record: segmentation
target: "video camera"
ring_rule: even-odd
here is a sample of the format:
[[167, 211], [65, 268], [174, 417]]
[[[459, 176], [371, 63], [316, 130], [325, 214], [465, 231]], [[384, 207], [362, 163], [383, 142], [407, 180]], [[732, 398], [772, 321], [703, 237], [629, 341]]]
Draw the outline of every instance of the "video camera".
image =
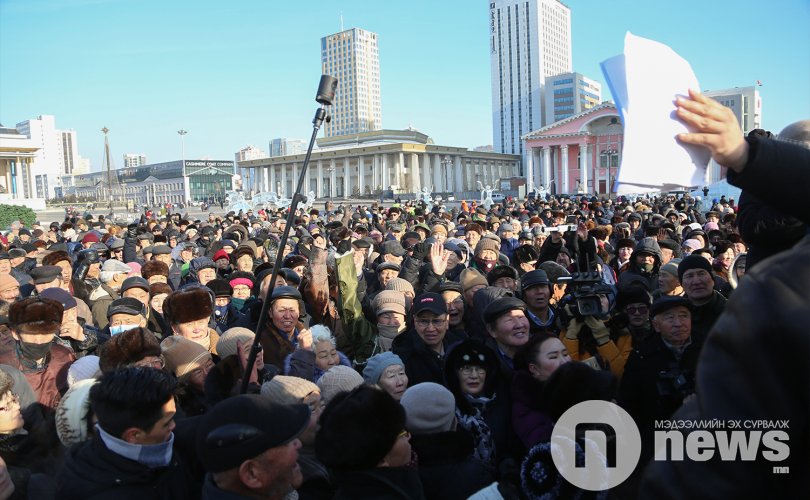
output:
[[657, 392], [660, 397], [670, 398], [676, 396], [682, 398], [686, 397], [694, 392], [694, 383], [692, 376], [680, 369], [676, 364], [668, 368], [670, 369], [660, 371], [657, 378], [656, 383]]
[[569, 294], [564, 298], [561, 305], [564, 306], [568, 303], [576, 316], [595, 316], [603, 313], [601, 299], [599, 295], [603, 282], [601, 274], [596, 270], [581, 273], [573, 273], [571, 277], [559, 277], [558, 282], [568, 283], [568, 290]]

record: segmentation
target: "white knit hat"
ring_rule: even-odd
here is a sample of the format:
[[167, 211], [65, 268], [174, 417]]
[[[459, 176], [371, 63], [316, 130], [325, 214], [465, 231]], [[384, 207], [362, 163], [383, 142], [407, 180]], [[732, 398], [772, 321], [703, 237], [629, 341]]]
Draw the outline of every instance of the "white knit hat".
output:
[[71, 387], [77, 382], [88, 379], [95, 379], [100, 377], [101, 373], [99, 365], [99, 357], [94, 355], [87, 355], [77, 360], [71, 364], [68, 370], [67, 378], [68, 386]]
[[237, 354], [238, 350], [237, 342], [246, 343], [251, 343], [254, 341], [255, 335], [251, 330], [243, 327], [234, 327], [227, 330], [220, 336], [216, 346], [216, 351], [221, 359], [231, 355]]

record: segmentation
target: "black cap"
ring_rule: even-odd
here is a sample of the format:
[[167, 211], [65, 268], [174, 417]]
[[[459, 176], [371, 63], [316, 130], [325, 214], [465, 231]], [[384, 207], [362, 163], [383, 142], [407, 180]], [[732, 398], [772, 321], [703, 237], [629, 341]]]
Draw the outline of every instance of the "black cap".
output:
[[9, 255], [11, 259], [22, 257], [26, 257], [26, 252], [24, 249], [20, 248], [11, 248], [9, 251]]
[[495, 321], [505, 313], [514, 310], [520, 310], [525, 312], [526, 308], [526, 304], [522, 301], [513, 297], [501, 297], [490, 303], [484, 310], [484, 320], [487, 324]]
[[39, 296], [43, 298], [54, 300], [61, 303], [65, 311], [77, 306], [77, 301], [69, 292], [61, 288], [53, 287], [40, 292]]
[[233, 289], [228, 281], [219, 278], [210, 281], [204, 285], [215, 293], [215, 297], [232, 297]]
[[365, 238], [361, 238], [356, 240], [352, 242], [352, 245], [358, 248], [370, 248], [372, 244], [370, 240]]
[[378, 264], [376, 268], [376, 272], [378, 273], [384, 270], [393, 270], [397, 272], [401, 272], [401, 267], [395, 263], [391, 262], [383, 262], [379, 264]]
[[152, 253], [154, 255], [170, 254], [172, 250], [168, 245], [164, 244], [160, 244], [153, 246]]
[[110, 244], [109, 245], [110, 250], [114, 250], [121, 249], [123, 248], [125, 243], [123, 239], [117, 238], [113, 240], [112, 240]]
[[197, 454], [205, 470], [211, 473], [221, 472], [237, 468], [245, 461], [256, 457], [269, 449], [285, 445], [298, 437], [308, 427], [310, 420], [310, 411], [308, 406], [303, 404], [283, 405], [271, 402], [266, 396], [255, 395], [239, 395], [224, 400], [210, 409], [199, 424], [196, 437]]
[[110, 319], [115, 314], [141, 315], [145, 318], [147, 313], [145, 305], [137, 299], [130, 297], [122, 297], [111, 302], [107, 311], [107, 318]]
[[463, 294], [463, 288], [460, 283], [452, 281], [446, 281], [439, 284], [438, 289], [440, 294], [449, 291], [455, 291], [459, 293]]
[[653, 317], [675, 307], [685, 307], [691, 311], [691, 304], [687, 298], [682, 296], [663, 296], [653, 302], [651, 310], [651, 317]]
[[396, 256], [405, 256], [407, 253], [399, 242], [395, 240], [390, 240], [383, 243], [380, 254], [383, 255], [390, 254]]
[[34, 284], [42, 284], [49, 283], [62, 276], [62, 269], [58, 266], [48, 265], [50, 266], [41, 266], [33, 268], [29, 273], [33, 280]]
[[290, 286], [280, 286], [273, 288], [271, 296], [271, 303], [279, 299], [286, 298], [301, 300], [303, 300], [301, 295], [297, 288]]
[[535, 286], [544, 285], [548, 286], [550, 282], [547, 274], [544, 270], [540, 269], [535, 269], [535, 270], [525, 273], [521, 279], [521, 289], [525, 291]]
[[437, 315], [446, 314], [447, 312], [447, 307], [445, 301], [439, 294], [430, 292], [428, 293], [424, 293], [418, 296], [413, 300], [413, 304], [411, 310], [412, 314], [416, 316], [422, 312], [428, 311]]
[[121, 287], [120, 292], [122, 294], [126, 291], [133, 288], [140, 288], [144, 290], [148, 293], [150, 288], [148, 281], [144, 278], [139, 276], [133, 276], [124, 280]]

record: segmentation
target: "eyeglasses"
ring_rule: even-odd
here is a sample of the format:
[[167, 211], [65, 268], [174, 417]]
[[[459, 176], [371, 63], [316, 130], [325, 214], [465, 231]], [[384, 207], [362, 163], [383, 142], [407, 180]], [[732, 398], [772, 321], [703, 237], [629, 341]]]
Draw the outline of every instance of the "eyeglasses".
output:
[[434, 328], [438, 328], [445, 324], [448, 319], [444, 318], [442, 319], [434, 319], [430, 320], [426, 319], [415, 319], [415, 324], [421, 327], [426, 328], [432, 325]]
[[625, 308], [625, 311], [630, 314], [643, 314], [648, 312], [648, 306], [629, 306]]
[[473, 374], [474, 371], [477, 375], [486, 374], [486, 368], [479, 366], [465, 366], [460, 369], [461, 374], [465, 376], [469, 376]]
[[403, 437], [408, 438], [412, 437], [408, 430], [403, 429], [398, 435], [397, 437], [399, 438]]

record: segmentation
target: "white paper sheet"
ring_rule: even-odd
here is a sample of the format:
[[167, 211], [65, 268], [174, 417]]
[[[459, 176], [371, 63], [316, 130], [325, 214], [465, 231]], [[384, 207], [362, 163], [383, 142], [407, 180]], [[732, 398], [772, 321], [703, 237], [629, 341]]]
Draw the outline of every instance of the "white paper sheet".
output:
[[624, 128], [624, 140], [616, 192], [622, 194], [695, 187], [704, 184], [710, 155], [704, 147], [680, 144], [675, 138], [677, 134], [689, 131], [676, 117], [674, 101], [677, 95], [687, 95], [688, 88], [699, 90], [699, 84], [689, 63], [664, 44], [626, 33], [624, 53], [601, 62], [601, 67], [616, 103]]

